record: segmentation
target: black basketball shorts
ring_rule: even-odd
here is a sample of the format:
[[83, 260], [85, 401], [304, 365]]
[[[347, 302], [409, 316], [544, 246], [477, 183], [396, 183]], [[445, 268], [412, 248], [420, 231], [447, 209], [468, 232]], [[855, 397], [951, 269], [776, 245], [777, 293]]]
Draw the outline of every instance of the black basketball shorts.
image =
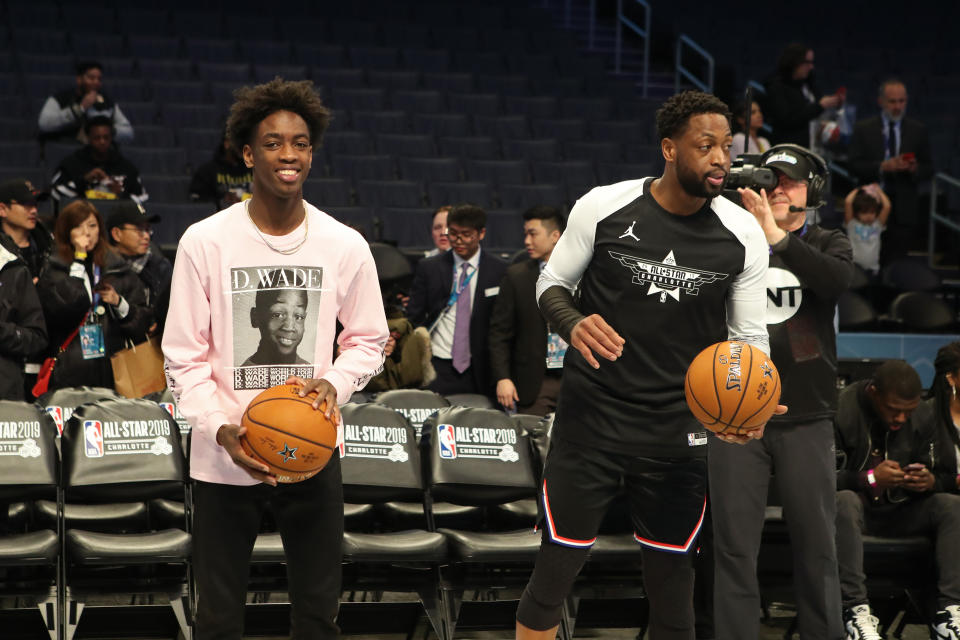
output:
[[693, 547], [702, 526], [706, 504], [707, 467], [705, 458], [653, 458], [611, 453], [555, 439], [552, 443], [545, 466], [541, 497], [542, 521], [549, 538], [555, 543], [573, 548], [588, 548], [594, 544], [602, 520], [610, 503], [623, 491], [627, 499], [635, 538], [640, 544], [655, 550], [685, 554]]

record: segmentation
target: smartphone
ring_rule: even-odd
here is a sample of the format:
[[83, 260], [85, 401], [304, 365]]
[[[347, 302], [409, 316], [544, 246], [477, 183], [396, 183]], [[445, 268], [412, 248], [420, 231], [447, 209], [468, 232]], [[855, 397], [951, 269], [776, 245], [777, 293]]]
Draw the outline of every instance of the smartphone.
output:
[[912, 463], [903, 468], [907, 471], [919, 471], [924, 469], [925, 465], [922, 463]]
[[902, 159], [907, 162], [915, 162], [916, 158], [914, 152], [909, 152], [901, 154]]

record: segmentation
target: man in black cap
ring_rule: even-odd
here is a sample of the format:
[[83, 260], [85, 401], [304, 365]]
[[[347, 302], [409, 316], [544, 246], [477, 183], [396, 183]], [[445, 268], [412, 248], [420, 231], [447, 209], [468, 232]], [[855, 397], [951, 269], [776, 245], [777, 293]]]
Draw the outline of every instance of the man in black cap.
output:
[[86, 143], [84, 124], [90, 119], [96, 117], [106, 117], [115, 129], [117, 142], [127, 142], [133, 140], [133, 127], [114, 101], [102, 91], [102, 65], [95, 61], [80, 62], [76, 67], [76, 86], [62, 91], [49, 97], [44, 104], [39, 115], [38, 124], [42, 140], [79, 140]]
[[20, 256], [26, 264], [35, 284], [52, 246], [52, 236], [39, 220], [37, 210], [37, 202], [48, 197], [48, 194], [37, 191], [29, 181], [23, 178], [16, 178], [0, 183], [0, 230], [12, 240]]
[[717, 640], [735, 640], [758, 637], [760, 602], [756, 565], [771, 473], [775, 470], [777, 487], [783, 505], [794, 553], [794, 582], [801, 638], [835, 640], [844, 636], [834, 531], [836, 471], [832, 418], [837, 406], [836, 379], [837, 360], [834, 315], [838, 298], [847, 287], [853, 275], [852, 251], [848, 238], [841, 230], [827, 230], [807, 222], [807, 213], [823, 205], [828, 171], [821, 157], [795, 144], [779, 144], [762, 154], [759, 164], [774, 171], [779, 183], [770, 192], [739, 189], [744, 207], [757, 218], [771, 251], [767, 276], [767, 328], [770, 338], [770, 355], [778, 369], [782, 385], [780, 403], [789, 406], [789, 413], [771, 418], [763, 438], [737, 447], [711, 437], [708, 455], [709, 481], [715, 540], [716, 569], [714, 603]]
[[133, 271], [138, 275], [144, 286], [147, 302], [153, 313], [161, 332], [169, 303], [169, 293], [172, 274], [172, 265], [155, 244], [151, 243], [152, 230], [150, 225], [161, 221], [158, 215], [148, 215], [139, 203], [128, 201], [120, 203], [107, 217], [105, 224], [108, 238], [112, 248], [127, 261]]

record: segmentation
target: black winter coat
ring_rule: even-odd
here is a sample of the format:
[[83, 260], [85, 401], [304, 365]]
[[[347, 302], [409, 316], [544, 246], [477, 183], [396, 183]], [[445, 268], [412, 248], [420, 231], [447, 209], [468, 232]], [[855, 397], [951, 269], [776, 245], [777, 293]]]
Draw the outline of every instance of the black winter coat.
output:
[[[57, 360], [50, 383], [50, 389], [84, 385], [114, 388], [114, 382], [109, 357], [126, 346], [125, 341], [143, 342], [149, 327], [154, 321], [152, 313], [146, 305], [143, 285], [124, 260], [113, 252], [108, 252], [101, 280], [112, 285], [129, 306], [128, 314], [121, 319], [116, 308], [101, 302], [104, 312], [99, 318], [103, 331], [106, 357], [87, 360], [83, 359], [79, 338], [74, 338]], [[71, 266], [55, 254], [51, 256], [38, 283], [38, 287], [50, 336], [47, 355], [54, 355], [68, 336], [80, 325], [88, 311], [95, 313], [83, 279], [69, 275]]]
[[22, 401], [24, 397], [24, 379], [23, 366], [25, 357], [43, 350], [47, 344], [47, 333], [40, 301], [28, 267], [18, 253], [14, 241], [0, 232], [0, 400], [13, 400]]

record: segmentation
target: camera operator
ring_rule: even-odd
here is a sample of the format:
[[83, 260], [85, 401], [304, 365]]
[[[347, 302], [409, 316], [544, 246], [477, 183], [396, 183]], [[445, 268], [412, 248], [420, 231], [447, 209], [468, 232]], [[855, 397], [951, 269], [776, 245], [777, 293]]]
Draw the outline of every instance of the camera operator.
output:
[[[756, 566], [771, 471], [776, 471], [775, 481], [787, 520], [794, 556], [794, 586], [802, 639], [835, 640], [843, 637], [838, 571], [834, 532], [836, 472], [832, 418], [836, 408], [836, 339], [833, 320], [837, 299], [848, 286], [853, 273], [852, 249], [843, 231], [825, 229], [807, 222], [807, 212], [822, 206], [828, 171], [821, 157], [795, 144], [774, 145], [759, 157], [758, 167], [731, 171], [730, 182], [737, 186], [744, 206], [758, 220], [771, 250], [767, 280], [767, 327], [770, 337], [770, 354], [780, 374], [782, 388], [780, 403], [790, 407], [789, 413], [772, 417], [762, 438], [737, 447], [717, 438], [709, 438], [708, 462], [714, 525], [716, 568], [714, 608], [717, 640], [739, 640], [758, 637], [761, 606]], [[746, 176], [774, 185], [770, 189], [742, 187]]]

